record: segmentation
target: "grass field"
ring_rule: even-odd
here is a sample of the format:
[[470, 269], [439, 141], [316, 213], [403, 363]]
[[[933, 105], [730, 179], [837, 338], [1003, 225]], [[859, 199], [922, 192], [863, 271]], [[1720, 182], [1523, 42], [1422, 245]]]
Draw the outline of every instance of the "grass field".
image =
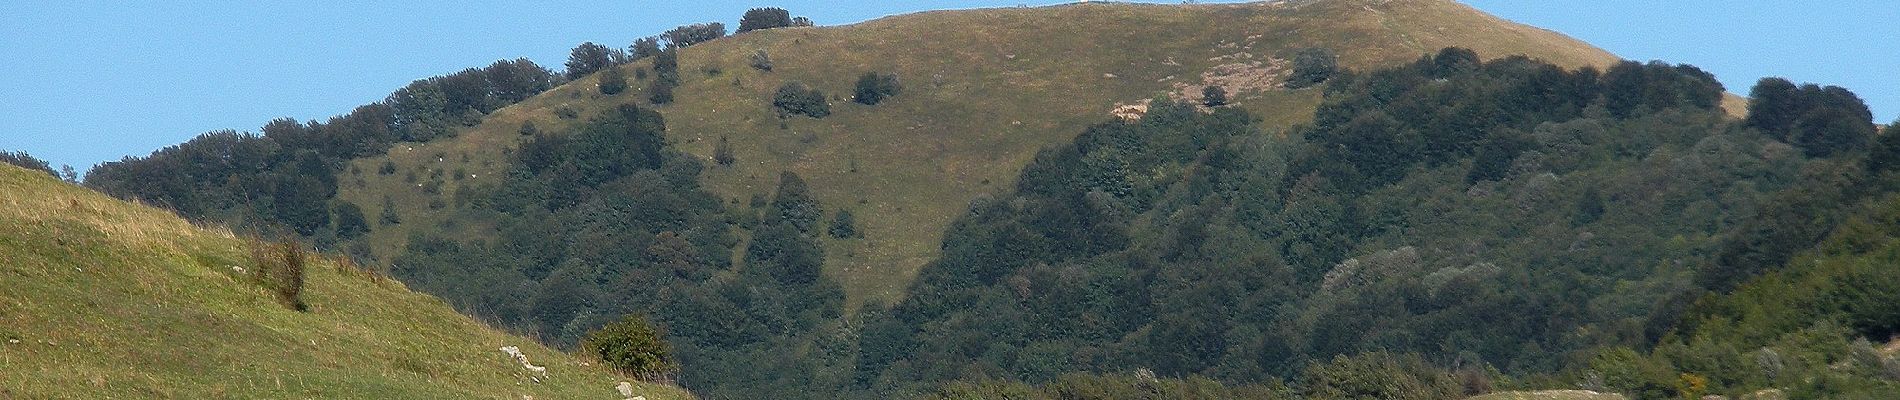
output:
[[[163, 210], [126, 203], [56, 180], [40, 172], [0, 164], [0, 399], [85, 398], [365, 398], [618, 399], [614, 385], [624, 378], [524, 338], [500, 332], [461, 315], [437, 299], [407, 290], [398, 282], [319, 259], [309, 266], [304, 298], [310, 312], [290, 311], [239, 268], [249, 268], [248, 243], [223, 230], [196, 227]], [[548, 378], [539, 382], [498, 348], [519, 345], [532, 362], [548, 368]], [[637, 391], [650, 399], [684, 399], [692, 397], [676, 387], [640, 383]]]
[[[925, 12], [843, 26], [755, 31], [686, 48], [681, 57], [682, 82], [675, 103], [656, 107], [667, 117], [669, 139], [684, 150], [708, 160], [719, 137], [728, 137], [739, 161], [734, 166], [710, 168], [704, 183], [737, 205], [756, 195], [768, 195], [780, 170], [802, 174], [828, 212], [852, 209], [866, 238], [827, 241], [827, 272], [846, 286], [849, 307], [897, 301], [922, 265], [936, 257], [944, 229], [977, 194], [1010, 191], [1015, 176], [1040, 148], [1069, 140], [1088, 125], [1108, 121], [1114, 107], [1163, 96], [1195, 98], [1208, 82], [1228, 86], [1235, 103], [1261, 117], [1263, 133], [1270, 134], [1307, 119], [1320, 100], [1317, 90], [1292, 91], [1269, 87], [1284, 76], [1286, 61], [1298, 48], [1325, 47], [1338, 51], [1343, 67], [1366, 69], [1408, 62], [1446, 46], [1465, 46], [1488, 58], [1522, 54], [1568, 66], [1606, 66], [1615, 56], [1562, 35], [1505, 21], [1448, 0], [1352, 1], [1205, 5], [1082, 4], [1044, 7]], [[341, 181], [340, 197], [358, 204], [375, 217], [387, 195], [405, 223], [379, 227], [366, 240], [384, 260], [399, 251], [411, 232], [421, 229], [475, 238], [492, 237], [492, 227], [476, 215], [455, 211], [454, 191], [495, 181], [527, 120], [551, 131], [579, 122], [557, 116], [564, 109], [584, 117], [623, 103], [646, 103], [641, 91], [650, 81], [632, 81], [635, 90], [613, 97], [599, 95], [590, 76], [495, 113], [451, 139], [397, 145], [387, 156], [357, 160]], [[779, 119], [769, 106], [772, 91], [788, 81], [805, 82], [833, 96], [832, 117]], [[905, 92], [875, 107], [848, 101], [855, 77], [869, 71], [897, 73]], [[763, 48], [777, 66], [770, 73], [749, 68], [748, 56]], [[441, 194], [425, 193], [421, 184], [432, 176], [446, 176]], [[393, 175], [375, 173], [387, 161], [399, 167]], [[621, 68], [648, 68], [645, 61]]]

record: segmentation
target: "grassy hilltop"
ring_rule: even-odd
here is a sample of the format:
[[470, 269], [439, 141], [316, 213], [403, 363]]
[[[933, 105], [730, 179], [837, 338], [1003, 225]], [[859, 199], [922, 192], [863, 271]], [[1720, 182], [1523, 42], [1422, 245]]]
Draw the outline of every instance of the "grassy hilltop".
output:
[[[1617, 60], [1612, 54], [1556, 33], [1513, 23], [1447, 0], [1351, 1], [1202, 5], [1082, 4], [1045, 7], [924, 12], [842, 26], [755, 31], [685, 48], [680, 57], [681, 82], [676, 102], [656, 107], [668, 119], [668, 138], [685, 151], [709, 159], [720, 136], [729, 138], [738, 162], [706, 171], [704, 184], [738, 205], [757, 195], [768, 195], [780, 170], [802, 174], [828, 213], [852, 209], [865, 239], [827, 240], [827, 272], [845, 285], [851, 306], [897, 301], [922, 265], [936, 257], [944, 229], [979, 194], [1005, 191], [1038, 149], [1068, 140], [1088, 125], [1108, 120], [1110, 110], [1161, 96], [1195, 99], [1208, 83], [1225, 86], [1238, 106], [1262, 117], [1269, 131], [1305, 121], [1320, 101], [1319, 91], [1279, 89], [1293, 53], [1308, 46], [1334, 49], [1342, 67], [1361, 70], [1406, 63], [1446, 46], [1470, 47], [1486, 58], [1521, 54], [1569, 67], [1604, 66]], [[356, 160], [339, 181], [339, 198], [363, 205], [370, 216], [378, 215], [387, 196], [404, 222], [378, 228], [365, 240], [385, 260], [399, 251], [412, 230], [428, 229], [478, 237], [491, 234], [482, 217], [453, 212], [456, 190], [494, 183], [529, 121], [545, 131], [579, 124], [559, 114], [588, 116], [622, 103], [647, 104], [643, 91], [653, 80], [630, 80], [634, 88], [614, 97], [599, 94], [596, 77], [586, 77], [499, 111], [454, 138], [396, 145], [387, 155]], [[832, 97], [832, 116], [778, 118], [770, 106], [772, 92], [792, 80], [808, 84]], [[849, 102], [853, 81], [864, 72], [897, 73], [905, 92], [874, 107]], [[749, 56], [762, 48], [776, 65], [769, 73], [749, 67]], [[439, 195], [427, 193], [419, 181], [447, 175]], [[651, 64], [644, 61], [622, 66], [630, 77]], [[386, 162], [398, 167], [393, 175], [376, 173]]]
[[[318, 258], [309, 264], [304, 296], [309, 312], [290, 311], [239, 268], [251, 269], [247, 243], [226, 231], [195, 226], [160, 209], [127, 203], [56, 180], [40, 172], [0, 165], [0, 278], [0, 398], [619, 398], [614, 384], [626, 379], [521, 337], [501, 332], [461, 315], [434, 297], [409, 291], [400, 283]], [[549, 376], [542, 383], [498, 348], [518, 345], [533, 363], [548, 368]], [[675, 387], [638, 383], [636, 392], [650, 399], [684, 399], [692, 396]]]

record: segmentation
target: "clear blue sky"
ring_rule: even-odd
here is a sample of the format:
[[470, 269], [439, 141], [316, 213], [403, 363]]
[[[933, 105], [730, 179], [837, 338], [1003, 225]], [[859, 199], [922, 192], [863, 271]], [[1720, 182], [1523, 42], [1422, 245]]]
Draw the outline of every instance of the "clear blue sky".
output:
[[[558, 69], [570, 48], [585, 40], [617, 45], [685, 23], [718, 20], [732, 27], [746, 8], [779, 5], [824, 25], [851, 23], [880, 16], [933, 9], [1014, 6], [1025, 1], [961, 0], [921, 1], [608, 1], [590, 5], [551, 5], [535, 1], [246, 1], [136, 2], [131, 1], [0, 1], [0, 50], [14, 65], [0, 77], [0, 150], [24, 150], [54, 163], [85, 169], [98, 162], [147, 153], [218, 128], [253, 131], [272, 118], [324, 119], [376, 100], [415, 79], [488, 64], [496, 59], [526, 57]], [[1900, 117], [1900, 9], [1891, 1], [1799, 1], [1469, 0], [1468, 4], [1509, 19], [1559, 31], [1598, 45], [1626, 58], [1696, 64], [1720, 76], [1732, 92], [1743, 93], [1758, 77], [1770, 75], [1848, 87], [1869, 100], [1880, 123]]]

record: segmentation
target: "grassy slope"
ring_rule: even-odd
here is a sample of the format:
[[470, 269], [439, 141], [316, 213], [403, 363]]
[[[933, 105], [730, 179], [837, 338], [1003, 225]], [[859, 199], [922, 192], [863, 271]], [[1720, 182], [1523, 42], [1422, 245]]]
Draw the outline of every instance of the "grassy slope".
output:
[[[130, 204], [55, 180], [43, 174], [0, 164], [0, 280], [0, 398], [524, 398], [619, 398], [612, 385], [622, 378], [521, 337], [502, 333], [462, 316], [435, 298], [406, 290], [401, 284], [319, 260], [310, 267], [305, 298], [313, 311], [299, 314], [279, 305], [269, 293], [230, 267], [248, 265], [245, 243], [225, 231], [198, 228], [162, 210]], [[523, 368], [497, 350], [504, 345], [520, 345], [534, 363], [548, 367], [552, 376], [546, 383], [531, 383]], [[639, 390], [649, 398], [691, 398], [677, 388], [642, 384]]]
[[[1088, 125], [1104, 121], [1117, 103], [1132, 103], [1169, 92], [1198, 94], [1204, 73], [1221, 64], [1260, 62], [1257, 79], [1278, 79], [1285, 70], [1272, 68], [1297, 49], [1316, 45], [1338, 50], [1343, 66], [1365, 69], [1407, 62], [1446, 46], [1468, 46], [1486, 57], [1522, 54], [1568, 66], [1606, 66], [1615, 56], [1562, 35], [1505, 21], [1447, 0], [1343, 0], [1319, 2], [1192, 5], [1097, 4], [919, 13], [836, 27], [776, 29], [749, 33], [684, 49], [681, 60], [683, 83], [676, 103], [658, 107], [668, 119], [670, 139], [688, 152], [707, 158], [720, 135], [729, 136], [740, 162], [731, 168], [712, 168], [706, 175], [707, 185], [735, 202], [770, 191], [779, 170], [793, 170], [805, 177], [827, 210], [854, 209], [866, 240], [828, 240], [827, 272], [845, 284], [852, 305], [896, 301], [922, 264], [934, 258], [944, 229], [978, 193], [1004, 191], [1038, 149], [1070, 139]], [[635, 91], [612, 98], [598, 95], [593, 78], [585, 78], [494, 114], [455, 139], [397, 146], [388, 156], [358, 160], [360, 175], [343, 177], [341, 197], [363, 205], [371, 216], [377, 215], [384, 194], [391, 196], [406, 223], [377, 230], [369, 240], [384, 257], [395, 253], [412, 228], [444, 226], [452, 213], [428, 210], [426, 194], [403, 176], [414, 170], [426, 180], [430, 170], [467, 173], [444, 187], [444, 200], [461, 184], [487, 182], [498, 173], [523, 121], [534, 121], [545, 130], [574, 123], [554, 116], [564, 106], [588, 115], [624, 102], [643, 102]], [[785, 81], [801, 81], [846, 99], [858, 74], [868, 71], [895, 72], [903, 78], [906, 93], [875, 107], [835, 99], [832, 116], [823, 119], [793, 118], [781, 125], [769, 107], [769, 95]], [[1270, 89], [1235, 92], [1235, 103], [1263, 117], [1268, 131], [1306, 120], [1319, 100], [1318, 92]], [[770, 73], [748, 68], [747, 57], [756, 49], [767, 49], [777, 67]], [[479, 235], [485, 225], [477, 218], [456, 218], [450, 231]], [[387, 176], [373, 173], [387, 159], [403, 171]], [[646, 68], [644, 61], [625, 68]]]

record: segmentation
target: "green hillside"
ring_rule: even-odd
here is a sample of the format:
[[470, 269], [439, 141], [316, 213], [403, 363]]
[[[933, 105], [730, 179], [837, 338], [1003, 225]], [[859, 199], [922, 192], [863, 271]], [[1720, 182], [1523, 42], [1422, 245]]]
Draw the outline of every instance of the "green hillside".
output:
[[[0, 165], [0, 281], [0, 398], [576, 398], [620, 398], [614, 385], [626, 379], [524, 338], [504, 333], [467, 318], [433, 297], [409, 291], [399, 282], [325, 260], [310, 263], [303, 297], [309, 312], [290, 311], [240, 269], [251, 268], [247, 244], [224, 230], [194, 226], [166, 211], [128, 203], [61, 182], [36, 171]], [[636, 384], [636, 393], [650, 399], [686, 399], [692, 396], [670, 385]], [[531, 362], [549, 370], [541, 381], [498, 349], [518, 345]]]
[[[826, 271], [845, 286], [850, 305], [895, 302], [923, 265], [937, 257], [944, 230], [978, 194], [1010, 191], [1017, 173], [1039, 149], [1066, 141], [1087, 125], [1104, 120], [1114, 108], [1161, 96], [1197, 99], [1204, 85], [1217, 84], [1232, 92], [1236, 105], [1263, 119], [1261, 130], [1276, 131], [1307, 120], [1320, 100], [1319, 90], [1285, 90], [1276, 86], [1289, 72], [1288, 60], [1299, 48], [1322, 47], [1337, 51], [1341, 66], [1361, 70], [1407, 63], [1449, 45], [1471, 48], [1487, 59], [1520, 54], [1568, 67], [1607, 66], [1615, 56], [1562, 35], [1505, 21], [1449, 0], [1352, 1], [1207, 5], [1082, 4], [1046, 7], [925, 12], [836, 27], [775, 29], [750, 32], [682, 49], [678, 101], [656, 107], [668, 119], [668, 136], [680, 149], [708, 160], [720, 136], [730, 139], [737, 163], [708, 169], [704, 184], [735, 204], [769, 192], [782, 169], [803, 175], [828, 213], [851, 209], [865, 238], [827, 241]], [[368, 215], [379, 215], [386, 196], [404, 223], [378, 227], [363, 240], [383, 261], [391, 259], [416, 229], [482, 237], [492, 226], [481, 216], [458, 212], [455, 193], [462, 188], [495, 183], [527, 121], [546, 131], [579, 124], [559, 114], [589, 116], [626, 102], [646, 103], [643, 91], [653, 80], [632, 80], [633, 90], [607, 97], [595, 89], [597, 77], [586, 77], [497, 112], [451, 139], [399, 144], [386, 155], [356, 160], [340, 178], [338, 198], [362, 205]], [[832, 116], [777, 118], [770, 105], [773, 90], [795, 80], [831, 94]], [[853, 80], [865, 71], [898, 74], [905, 92], [875, 107], [849, 102]], [[776, 67], [769, 72], [752, 69], [747, 60], [757, 50], [766, 50]], [[645, 61], [621, 67], [634, 77], [651, 64]], [[397, 168], [390, 174], [377, 173], [387, 162]]]

